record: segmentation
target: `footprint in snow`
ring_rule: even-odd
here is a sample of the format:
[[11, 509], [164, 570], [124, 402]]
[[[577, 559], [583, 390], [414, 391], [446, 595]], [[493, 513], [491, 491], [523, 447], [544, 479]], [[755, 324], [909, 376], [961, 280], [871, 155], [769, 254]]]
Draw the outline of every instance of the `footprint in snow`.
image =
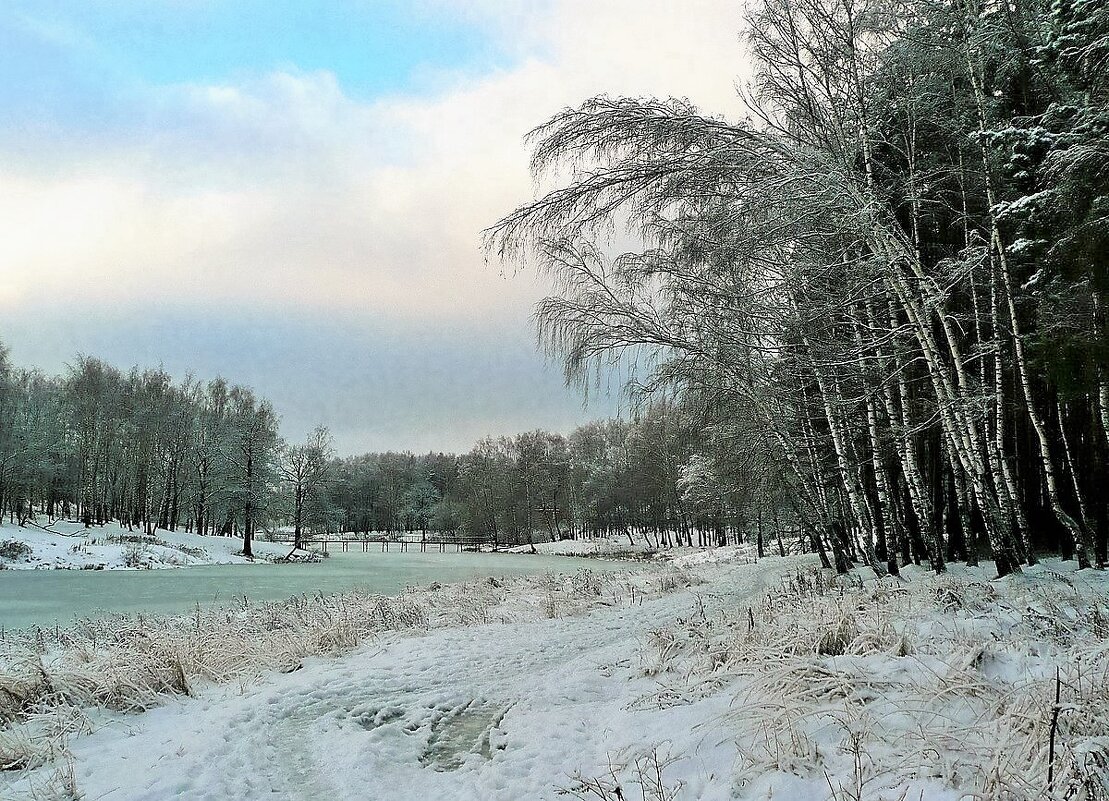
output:
[[438, 771], [450, 771], [460, 769], [469, 754], [476, 754], [485, 759], [491, 759], [494, 751], [503, 749], [503, 744], [494, 746], [492, 742], [493, 732], [497, 730], [511, 707], [493, 702], [471, 699], [433, 719], [427, 744], [419, 758], [420, 764]]

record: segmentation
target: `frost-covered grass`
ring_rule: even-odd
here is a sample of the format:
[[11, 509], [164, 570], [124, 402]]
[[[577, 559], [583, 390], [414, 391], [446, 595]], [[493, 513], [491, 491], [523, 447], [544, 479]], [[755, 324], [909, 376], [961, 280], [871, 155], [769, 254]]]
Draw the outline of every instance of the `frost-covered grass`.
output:
[[[0, 796], [59, 798], [71, 787], [92, 797], [221, 799], [303, 798], [460, 799], [579, 798], [594, 801], [849, 801], [1105, 800], [1109, 789], [1109, 576], [1053, 561], [1019, 576], [990, 581], [991, 570], [953, 566], [945, 577], [909, 567], [900, 581], [816, 571], [814, 557], [750, 561], [746, 553], [733, 549], [621, 573], [491, 579], [411, 590], [395, 600], [353, 595], [244, 606], [200, 617], [200, 638], [194, 617], [122, 619], [11, 642], [0, 685], [34, 700], [10, 709], [1, 752], [15, 769], [0, 775]], [[1058, 668], [1061, 704], [1054, 706]]]
[[198, 608], [191, 614], [176, 616], [121, 615], [82, 622], [66, 629], [34, 629], [6, 635], [0, 642], [0, 771], [26, 771], [52, 763], [63, 767], [69, 741], [90, 731], [87, 715], [96, 708], [132, 714], [155, 708], [171, 696], [192, 696], [197, 688], [230, 682], [253, 683], [269, 672], [299, 671], [311, 657], [336, 657], [386, 633], [480, 624], [528, 621], [575, 615], [593, 607], [626, 605], [689, 585], [697, 579], [670, 566], [647, 574], [597, 573], [584, 569], [569, 575], [528, 576], [413, 588], [397, 598], [354, 592], [335, 595], [302, 596], [279, 602], [250, 603], [244, 598], [236, 607]]
[[[652, 633], [644, 655], [644, 671], [658, 677], [660, 688], [638, 703], [676, 708], [722, 692], [734, 694], [733, 708], [721, 722], [739, 746], [734, 776], [738, 797], [749, 799], [1109, 799], [1109, 583], [1103, 573], [1059, 572], [1040, 567], [1002, 581], [987, 581], [988, 570], [953, 567], [949, 575], [937, 577], [909, 568], [907, 580], [864, 581], [856, 575], [838, 579], [812, 568], [795, 571], [757, 603], [712, 617], [696, 610], [682, 623]], [[1049, 783], [1057, 670], [1061, 696], [1054, 742], [1053, 782]]]
[[126, 712], [142, 711], [159, 704], [167, 694], [190, 695], [196, 683], [251, 679], [266, 670], [294, 670], [305, 656], [340, 653], [381, 631], [427, 626], [427, 612], [408, 599], [351, 594], [292, 599], [283, 603], [246, 604], [234, 609], [197, 609], [193, 616], [167, 617], [120, 616], [83, 622], [72, 628], [54, 631], [35, 630], [8, 636], [0, 645], [0, 769], [9, 770], [37, 766], [63, 753], [67, 737], [84, 732], [84, 711], [97, 707]]

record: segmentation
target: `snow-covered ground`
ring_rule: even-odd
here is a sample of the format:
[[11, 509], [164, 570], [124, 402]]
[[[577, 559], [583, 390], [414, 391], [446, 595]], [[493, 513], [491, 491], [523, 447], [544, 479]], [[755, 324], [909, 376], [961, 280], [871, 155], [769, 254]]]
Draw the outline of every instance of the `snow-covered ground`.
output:
[[[684, 571], [661, 564], [614, 576], [535, 577], [420, 590], [397, 602], [420, 611], [413, 624], [378, 632], [338, 658], [305, 657], [279, 673], [249, 674], [217, 685], [181, 679], [193, 696], [176, 695], [141, 715], [96, 711], [68, 726], [92, 733], [68, 738], [68, 755], [0, 781], [0, 797], [119, 799], [551, 799], [563, 797], [609, 801], [698, 799], [944, 801], [980, 799], [1109, 798], [1109, 582], [1103, 573], [1079, 573], [1056, 561], [1000, 581], [989, 581], [990, 569], [957, 567], [940, 579], [910, 568], [904, 580], [831, 579], [808, 558], [766, 559], [751, 565], [742, 553], [720, 554]], [[1046, 783], [1056, 669], [1062, 682], [1052, 791]]]
[[[48, 526], [41, 527], [31, 524], [26, 526], [0, 525], [0, 569], [142, 569], [176, 567], [205, 564], [239, 564], [251, 562], [242, 553], [242, 538], [207, 536], [157, 529], [152, 536], [143, 535], [141, 528], [130, 531], [114, 522], [86, 529], [81, 523], [60, 520]], [[283, 558], [290, 553], [290, 545], [255, 540], [253, 548], [256, 559], [264, 561]], [[22, 542], [29, 548], [29, 553], [13, 558], [3, 558], [5, 542]]]
[[755, 547], [749, 543], [712, 548], [680, 546], [658, 549], [653, 542], [639, 535], [630, 538], [626, 535], [614, 535], [606, 537], [556, 540], [512, 547], [503, 550], [514, 553], [526, 554], [535, 553], [554, 556], [579, 556], [583, 557], [639, 559], [662, 559], [680, 565], [706, 564], [724, 561], [741, 561], [745, 559], [754, 559], [756, 555]]
[[525, 554], [534, 553], [556, 556], [581, 556], [610, 558], [619, 557], [644, 557], [653, 551], [641, 537], [633, 542], [626, 536], [614, 537], [555, 540], [544, 542], [537, 542], [532, 545], [521, 545], [503, 549], [509, 552]]

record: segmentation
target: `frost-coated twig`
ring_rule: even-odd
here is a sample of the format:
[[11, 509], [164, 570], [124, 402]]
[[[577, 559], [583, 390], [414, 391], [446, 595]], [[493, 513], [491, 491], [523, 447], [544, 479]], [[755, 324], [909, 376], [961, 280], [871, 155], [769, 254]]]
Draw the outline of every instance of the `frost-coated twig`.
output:
[[1058, 667], [1056, 668], [1055, 687], [1055, 701], [1052, 710], [1050, 733], [1047, 788], [1049, 796], [1054, 790], [1054, 773], [1055, 759], [1056, 737], [1058, 726], [1059, 715], [1061, 710], [1060, 704], [1061, 696], [1061, 680]]

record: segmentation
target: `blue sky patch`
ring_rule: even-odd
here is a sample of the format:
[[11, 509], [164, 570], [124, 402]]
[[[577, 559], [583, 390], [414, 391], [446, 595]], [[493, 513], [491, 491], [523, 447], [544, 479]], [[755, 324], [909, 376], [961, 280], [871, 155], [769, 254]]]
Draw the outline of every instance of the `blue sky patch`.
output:
[[221, 83], [238, 77], [281, 70], [310, 72], [323, 69], [335, 74], [346, 95], [363, 100], [391, 93], [418, 91], [429, 75], [442, 71], [480, 72], [499, 65], [504, 56], [481, 30], [455, 17], [412, 8], [412, 4], [390, 0], [369, 1], [179, 0], [175, 2], [63, 2], [59, 0], [14, 0], [0, 17], [0, 123], [5, 127], [57, 127], [109, 125], [118, 119], [127, 98], [145, 87], [181, 83]]

